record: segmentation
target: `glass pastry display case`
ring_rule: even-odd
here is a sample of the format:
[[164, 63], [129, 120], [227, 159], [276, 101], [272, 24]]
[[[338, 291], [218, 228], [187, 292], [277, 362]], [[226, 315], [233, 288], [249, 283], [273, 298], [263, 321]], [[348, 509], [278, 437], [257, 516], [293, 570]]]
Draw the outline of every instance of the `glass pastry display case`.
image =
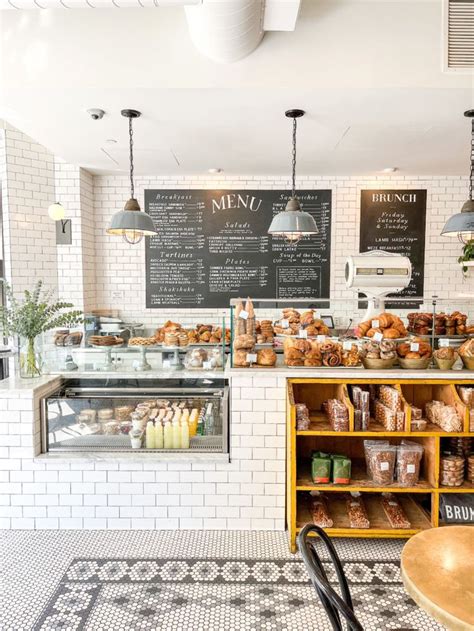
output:
[[228, 453], [228, 383], [223, 379], [182, 379], [178, 377], [158, 380], [122, 379], [66, 379], [58, 390], [42, 400], [42, 442], [43, 452], [77, 451], [82, 452], [126, 451], [207, 452]]
[[225, 317], [218, 322], [199, 324], [185, 328], [179, 323], [170, 321], [140, 337], [122, 337], [105, 333], [87, 337], [87, 346], [72, 345], [66, 341], [72, 336], [53, 332], [51, 339], [44, 343], [44, 371], [52, 374], [77, 371], [82, 372], [132, 372], [163, 371], [168, 372], [191, 371], [223, 371], [225, 364], [226, 350], [230, 341], [230, 330], [225, 328]]
[[277, 366], [288, 366], [293, 368], [326, 367], [360, 367], [382, 369], [398, 366], [409, 369], [434, 367], [442, 369], [474, 367], [474, 302], [466, 299], [444, 301], [435, 296], [422, 298], [398, 298], [385, 302], [385, 307], [368, 320], [364, 320], [364, 312], [368, 301], [355, 295], [353, 299], [295, 299], [291, 300], [251, 299], [232, 299], [230, 305], [231, 345], [231, 366], [235, 368], [271, 368]]

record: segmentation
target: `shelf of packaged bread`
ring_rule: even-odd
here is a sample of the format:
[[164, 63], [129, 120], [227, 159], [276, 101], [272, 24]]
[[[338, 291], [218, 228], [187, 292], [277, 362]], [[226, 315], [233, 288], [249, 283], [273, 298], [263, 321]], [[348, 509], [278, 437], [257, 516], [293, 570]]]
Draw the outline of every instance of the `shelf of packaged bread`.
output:
[[315, 484], [312, 479], [311, 472], [311, 460], [303, 460], [298, 462], [297, 468], [296, 487], [296, 491], [310, 491], [315, 490], [333, 492], [341, 491], [380, 492], [423, 493], [431, 492], [433, 488], [428, 481], [420, 478], [419, 482], [415, 486], [409, 487], [400, 487], [395, 481], [392, 485], [386, 486], [377, 486], [367, 475], [365, 462], [362, 460], [352, 460], [351, 480], [348, 485], [328, 483]]
[[[411, 526], [409, 529], [398, 529], [392, 528], [382, 506], [380, 495], [364, 495], [364, 503], [370, 524], [370, 528], [364, 529], [351, 528], [347, 513], [346, 494], [341, 493], [328, 495], [328, 505], [330, 516], [334, 523], [333, 527], [324, 529], [331, 535], [340, 536], [374, 537], [374, 535], [382, 537], [410, 536], [424, 530], [432, 528], [429, 514], [409, 495], [396, 496]], [[310, 509], [310, 500], [303, 494], [298, 494], [297, 506], [296, 531], [299, 532], [304, 525], [313, 521]]]
[[371, 435], [378, 436], [405, 436], [407, 432], [406, 431], [398, 432], [387, 431], [380, 423], [376, 423], [371, 417], [369, 424], [369, 429], [366, 431], [352, 431], [342, 432], [333, 430], [325, 412], [314, 411], [310, 411], [310, 418], [311, 422], [309, 430], [297, 430], [295, 435], [300, 436], [324, 435], [328, 434], [345, 436], [346, 435], [366, 437]]
[[471, 493], [474, 489], [474, 483], [467, 481], [469, 480], [464, 480], [462, 485], [457, 487], [439, 486], [438, 491], [444, 493]]

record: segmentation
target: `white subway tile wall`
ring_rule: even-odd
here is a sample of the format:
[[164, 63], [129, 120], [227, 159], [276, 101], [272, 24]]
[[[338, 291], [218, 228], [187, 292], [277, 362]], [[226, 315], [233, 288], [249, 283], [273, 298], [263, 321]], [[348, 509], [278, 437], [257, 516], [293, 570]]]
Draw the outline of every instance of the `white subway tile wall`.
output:
[[[453, 309], [459, 301], [465, 308], [468, 301], [474, 297], [473, 277], [464, 280], [457, 262], [461, 247], [457, 240], [439, 236], [447, 217], [459, 211], [467, 196], [468, 178], [461, 176], [445, 176], [422, 177], [398, 175], [394, 176], [358, 177], [341, 176], [333, 177], [299, 177], [296, 182], [300, 188], [332, 189], [332, 207], [331, 298], [346, 301], [346, 312], [341, 315], [352, 316], [355, 303], [355, 293], [345, 287], [344, 268], [346, 254], [359, 252], [360, 190], [374, 188], [427, 189], [427, 218], [425, 274], [425, 296], [436, 294], [452, 302]], [[125, 176], [95, 176], [94, 181], [94, 204], [96, 259], [96, 277], [94, 281], [98, 308], [119, 308], [126, 319], [143, 322], [152, 329], [169, 318], [177, 319], [184, 324], [194, 324], [199, 320], [218, 320], [225, 311], [214, 309], [148, 309], [144, 308], [146, 281], [144, 267], [144, 243], [131, 247], [123, 241], [105, 234], [105, 230], [113, 213], [120, 209], [128, 195], [128, 182]], [[223, 188], [235, 189], [242, 188], [275, 189], [288, 188], [289, 182], [285, 177], [229, 176], [213, 180], [204, 176], [182, 178], [139, 177], [135, 180], [139, 202], [144, 204], [144, 189], [175, 188], [179, 189], [200, 188], [218, 189]]]
[[55, 222], [50, 219], [47, 212], [48, 206], [55, 201], [54, 160], [53, 154], [23, 133], [5, 124], [0, 130], [0, 173], [2, 192], [2, 204], [6, 277], [12, 284], [16, 293], [20, 293], [26, 288], [30, 288], [35, 279], [42, 278], [47, 286], [57, 289], [58, 267], [56, 249]]
[[[128, 459], [123, 453], [105, 457], [84, 455], [40, 456], [40, 398], [53, 391], [59, 383], [58, 378], [31, 394], [26, 392], [8, 397], [2, 391], [0, 400], [0, 527], [10, 529], [230, 529], [283, 530], [285, 526], [285, 413], [284, 409], [285, 377], [233, 376], [232, 381], [230, 462], [168, 462], [152, 457]], [[242, 402], [249, 403], [249, 392], [265, 392], [266, 399], [255, 399], [242, 410]]]

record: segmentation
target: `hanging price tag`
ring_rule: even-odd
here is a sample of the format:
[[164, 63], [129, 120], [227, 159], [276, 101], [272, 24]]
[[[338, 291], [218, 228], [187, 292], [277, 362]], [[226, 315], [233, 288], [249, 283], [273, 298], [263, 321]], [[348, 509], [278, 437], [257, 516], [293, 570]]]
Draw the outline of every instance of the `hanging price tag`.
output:
[[317, 341], [320, 343], [324, 343], [326, 340], [326, 336], [324, 335], [317, 335]]
[[353, 342], [349, 340], [344, 340], [343, 343], [343, 350], [351, 350]]
[[314, 318], [315, 319], [321, 320], [321, 316], [320, 312], [314, 312], [313, 316]]
[[379, 332], [376, 332], [373, 337], [374, 341], [379, 342], [381, 342], [383, 339], [383, 334]]
[[289, 327], [289, 321], [286, 319], [282, 319], [280, 322], [281, 327], [284, 329], [288, 329]]
[[171, 363], [170, 360], [166, 360], [165, 358], [162, 363], [164, 369], [169, 369], [171, 367]]
[[249, 315], [247, 311], [243, 310], [242, 310], [239, 315], [240, 318], [246, 320], [248, 319]]
[[301, 329], [300, 328], [298, 337], [306, 339], [308, 336], [307, 331], [305, 329]]
[[450, 342], [449, 339], [443, 338], [441, 340], [440, 338], [438, 343], [439, 347], [448, 347], [450, 346]]
[[419, 343], [415, 342], [411, 342], [413, 343], [410, 343], [410, 351], [414, 352], [418, 352], [419, 350]]
[[247, 363], [255, 363], [257, 360], [257, 354], [253, 353], [247, 353], [246, 358]]
[[371, 327], [374, 328], [379, 328], [380, 324], [378, 319], [375, 319], [371, 321]]

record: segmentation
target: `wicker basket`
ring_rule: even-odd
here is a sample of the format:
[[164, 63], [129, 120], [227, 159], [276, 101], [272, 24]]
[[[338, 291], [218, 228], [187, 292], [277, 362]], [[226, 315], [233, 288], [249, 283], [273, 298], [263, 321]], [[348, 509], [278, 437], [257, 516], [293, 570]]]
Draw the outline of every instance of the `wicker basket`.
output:
[[404, 369], [427, 369], [431, 362], [431, 357], [427, 357], [429, 358], [411, 359], [399, 358], [399, 362], [400, 366]]
[[438, 359], [435, 354], [433, 357], [436, 365], [438, 369], [443, 370], [451, 370], [453, 366], [456, 362], [458, 357], [457, 358], [457, 354], [453, 359]]
[[465, 357], [461, 356], [461, 358], [465, 368], [469, 370], [474, 370], [474, 357]]
[[362, 358], [362, 362], [364, 366], [364, 368], [369, 369], [388, 369], [393, 368], [398, 358], [388, 359], [380, 359], [366, 358]]

